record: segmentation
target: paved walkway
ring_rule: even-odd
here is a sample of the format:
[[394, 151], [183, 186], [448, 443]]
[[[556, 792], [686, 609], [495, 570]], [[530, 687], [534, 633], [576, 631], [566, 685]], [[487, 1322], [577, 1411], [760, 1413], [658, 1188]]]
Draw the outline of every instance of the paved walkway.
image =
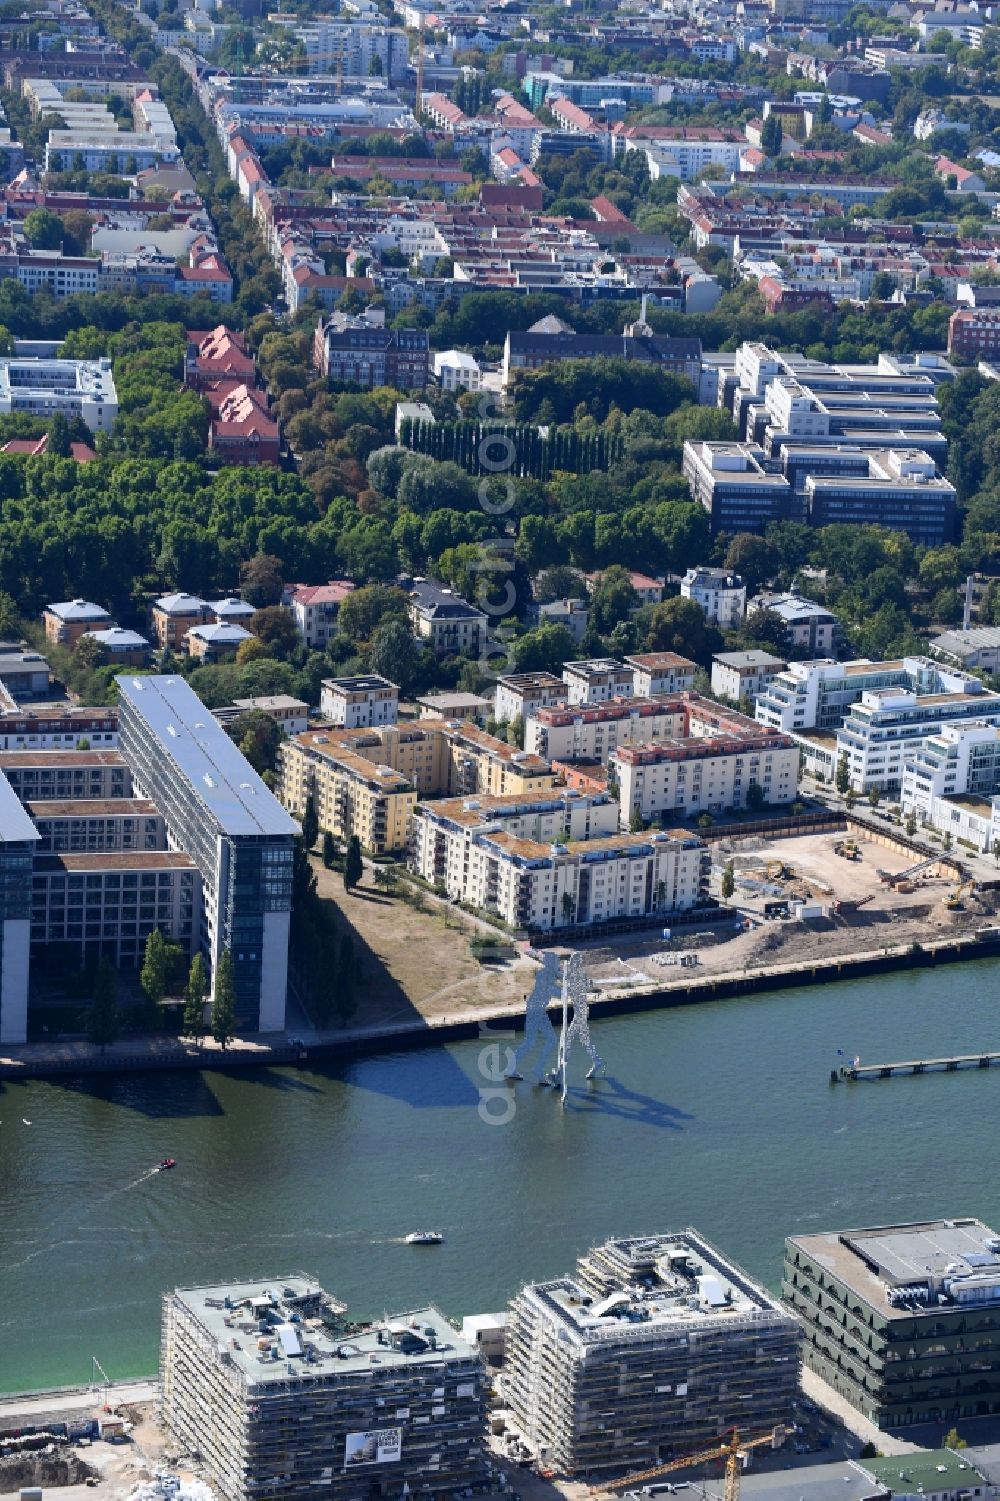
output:
[[893, 1436], [879, 1429], [854, 1408], [814, 1371], [803, 1367], [801, 1382], [805, 1395], [825, 1410], [837, 1417], [849, 1431], [856, 1435], [864, 1443], [873, 1443], [882, 1455], [897, 1455], [918, 1452], [920, 1445]]

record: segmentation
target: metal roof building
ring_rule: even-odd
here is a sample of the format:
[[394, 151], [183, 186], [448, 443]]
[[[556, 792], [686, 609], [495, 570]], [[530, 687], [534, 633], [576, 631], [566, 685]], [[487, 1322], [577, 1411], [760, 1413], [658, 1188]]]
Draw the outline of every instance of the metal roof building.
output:
[[297, 826], [183, 677], [122, 675], [117, 678], [120, 706], [120, 744], [140, 795], [149, 796], [163, 812], [171, 839], [192, 856], [202, 876], [204, 901], [202, 944], [214, 973], [222, 950], [231, 950], [235, 968], [238, 1022], [252, 1030], [271, 1031], [284, 1027], [293, 850]]

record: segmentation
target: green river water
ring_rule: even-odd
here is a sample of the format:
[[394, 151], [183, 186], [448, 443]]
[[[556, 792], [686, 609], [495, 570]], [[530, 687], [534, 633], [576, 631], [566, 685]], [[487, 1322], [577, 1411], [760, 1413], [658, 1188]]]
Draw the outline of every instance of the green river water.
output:
[[[779, 1284], [783, 1238], [789, 1232], [970, 1213], [1000, 1226], [1000, 1069], [830, 1086], [838, 1048], [869, 1061], [998, 1048], [997, 962], [982, 962], [641, 1014], [593, 1024], [609, 1077], [589, 1086], [578, 1056], [565, 1110], [550, 1091], [519, 1083], [508, 1124], [484, 1124], [478, 1106], [491, 1061], [481, 1042], [371, 1058], [339, 1067], [232, 1074], [153, 1074], [0, 1085], [0, 1392], [87, 1381], [93, 1355], [113, 1378], [152, 1373], [157, 1357], [159, 1294], [169, 1286], [306, 1270], [348, 1303], [352, 1317], [400, 1311], [430, 1299], [454, 1316], [501, 1307], [522, 1281], [569, 1271], [578, 1252], [602, 1237], [696, 1225], [773, 1288]], [[447, 1241], [438, 1248], [408, 1248], [401, 1238], [415, 1228], [440, 1229]], [[178, 1158], [176, 1171], [149, 1176], [148, 1169], [166, 1154]]]

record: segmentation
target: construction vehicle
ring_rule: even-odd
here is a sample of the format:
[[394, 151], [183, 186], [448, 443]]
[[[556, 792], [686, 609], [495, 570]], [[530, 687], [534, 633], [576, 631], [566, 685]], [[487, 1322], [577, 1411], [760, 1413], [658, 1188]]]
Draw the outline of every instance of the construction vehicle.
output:
[[748, 1440], [741, 1440], [737, 1429], [731, 1430], [731, 1438], [722, 1438], [713, 1447], [677, 1458], [644, 1471], [630, 1474], [615, 1483], [615, 1489], [630, 1487], [656, 1477], [720, 1458], [726, 1459], [724, 1501], [739, 1501], [742, 1471], [748, 1451], [767, 1445], [775, 1449], [780, 1448], [786, 1436], [784, 1427], [778, 1424], [771, 1432]]
[[775, 859], [767, 862], [766, 873], [768, 881], [791, 879], [792, 873], [791, 869], [781, 860]]
[[952, 911], [961, 910], [964, 896], [974, 894], [976, 890], [976, 884], [973, 879], [959, 884], [950, 894], [943, 898], [943, 902], [946, 909]]
[[854, 840], [847, 840], [843, 841], [838, 841], [834, 846], [834, 854], [851, 861], [861, 860], [861, 853]]

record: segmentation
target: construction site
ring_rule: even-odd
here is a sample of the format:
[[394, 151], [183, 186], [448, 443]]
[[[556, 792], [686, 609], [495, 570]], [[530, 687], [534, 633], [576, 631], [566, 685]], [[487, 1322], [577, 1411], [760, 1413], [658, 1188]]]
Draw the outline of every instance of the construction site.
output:
[[584, 955], [588, 973], [596, 987], [612, 992], [738, 972], [763, 971], [792, 960], [805, 966], [830, 965], [863, 952], [877, 953], [969, 936], [995, 928], [1000, 907], [1000, 881], [993, 861], [917, 851], [859, 823], [837, 831], [719, 840], [712, 845], [712, 893], [721, 904], [715, 919], [693, 930], [687, 927], [654, 934], [623, 935], [610, 944], [591, 946]]
[[480, 1356], [435, 1309], [426, 1308], [364, 1327], [347, 1322], [344, 1308], [312, 1279], [298, 1274], [270, 1281], [174, 1291], [165, 1297], [162, 1326], [160, 1419], [167, 1438], [200, 1459], [211, 1490], [228, 1501], [295, 1501], [319, 1487], [335, 1501], [354, 1501], [366, 1495], [448, 1497], [486, 1486], [488, 1475], [482, 1440], [485, 1423], [485, 1376]]
[[609, 1241], [580, 1258], [575, 1275], [525, 1287], [511, 1305], [501, 1392], [509, 1411], [509, 1424], [529, 1452], [561, 1475], [590, 1478], [656, 1466], [716, 1440], [727, 1428], [742, 1427], [757, 1434], [790, 1425], [798, 1392], [801, 1332], [797, 1322], [769, 1293], [690, 1228], [676, 1234]]

